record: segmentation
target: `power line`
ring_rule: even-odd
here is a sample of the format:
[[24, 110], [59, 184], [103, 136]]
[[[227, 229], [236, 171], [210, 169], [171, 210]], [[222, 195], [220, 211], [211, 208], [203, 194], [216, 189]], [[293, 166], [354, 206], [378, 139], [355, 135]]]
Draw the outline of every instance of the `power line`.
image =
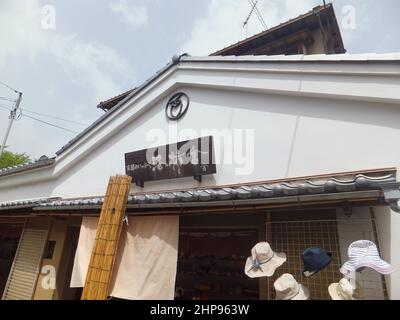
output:
[[0, 84], [1, 84], [11, 90], [18, 94], [21, 93], [7, 84], [1, 81], [0, 80]]
[[16, 100], [13, 100], [9, 98], [4, 97], [0, 97], [0, 100], [12, 102], [16, 102]]
[[7, 109], [5, 110], [11, 111], [12, 110], [10, 106], [0, 104], [0, 108]]
[[62, 130], [70, 132], [76, 134], [80, 133], [79, 132], [68, 129], [54, 124], [48, 122], [31, 116], [24, 114], [22, 115], [33, 120], [40, 122], [40, 123], [48, 125]]
[[[62, 127], [45, 121], [25, 114], [22, 114], [22, 116], [26, 116], [26, 117], [36, 121], [38, 121], [44, 124], [60, 129], [73, 133], [75, 133], [77, 134], [78, 132]], [[9, 111], [13, 111], [12, 110], [10, 107], [3, 105], [0, 104], [0, 108], [2, 108]]]
[[[35, 112], [28, 109], [23, 108], [25, 109], [20, 108], [25, 112], [40, 116], [54, 119], [67, 122], [76, 124], [84, 126], [89, 126], [89, 124], [76, 121], [72, 120], [70, 120], [59, 117], [52, 115], [41, 113]], [[3, 100], [15, 103], [15, 100], [7, 99], [9, 98], [0, 97], [0, 100]], [[7, 105], [2, 105], [5, 106]], [[11, 106], [10, 107], [11, 109]]]
[[78, 124], [84, 126], [88, 126], [88, 124], [79, 122], [77, 121], [69, 120], [55, 116], [47, 114], [35, 112], [28, 109], [23, 108], [22, 110], [25, 112], [32, 114], [54, 119], [71, 123]]

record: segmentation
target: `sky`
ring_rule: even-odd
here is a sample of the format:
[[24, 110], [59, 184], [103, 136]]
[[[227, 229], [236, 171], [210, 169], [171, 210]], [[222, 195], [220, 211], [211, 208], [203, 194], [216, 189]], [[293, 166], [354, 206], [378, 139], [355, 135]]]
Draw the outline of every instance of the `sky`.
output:
[[[206, 55], [262, 31], [262, 27], [255, 15], [251, 17], [247, 26], [243, 29], [243, 23], [250, 11], [251, 6], [248, 0], [45, 0], [0, 0], [0, 80], [23, 93], [21, 118], [14, 123], [7, 144], [9, 150], [15, 152], [27, 152], [34, 161], [44, 154], [52, 158], [56, 151], [104, 113], [96, 107], [98, 103], [142, 83], [170, 61], [175, 54], [188, 52], [192, 56]], [[398, 16], [400, 0], [332, 0], [348, 53], [377, 53], [400, 52], [400, 23]], [[259, 0], [258, 7], [269, 28], [304, 13], [323, 2], [322, 0]], [[3, 139], [8, 122], [9, 108], [18, 95], [0, 84], [0, 145]], [[32, 117], [69, 130], [63, 130], [33, 119]]]

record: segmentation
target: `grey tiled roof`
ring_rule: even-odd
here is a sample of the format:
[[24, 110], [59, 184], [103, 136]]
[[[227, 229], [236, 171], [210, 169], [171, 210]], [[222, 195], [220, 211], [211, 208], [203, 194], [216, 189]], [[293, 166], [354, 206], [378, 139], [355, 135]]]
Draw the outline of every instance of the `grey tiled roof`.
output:
[[0, 211], [2, 211], [12, 209], [18, 209], [31, 208], [39, 206], [44, 203], [55, 200], [53, 197], [52, 199], [46, 198], [42, 198], [44, 199], [39, 199], [29, 200], [10, 202], [6, 202], [0, 203]]
[[37, 161], [28, 163], [29, 164], [18, 165], [6, 168], [0, 169], [0, 177], [8, 175], [25, 171], [39, 168], [51, 165], [55, 162], [55, 158], [46, 158]]
[[[170, 204], [179, 204], [183, 206], [190, 203], [215, 203], [233, 200], [252, 200], [281, 198], [346, 193], [352, 192], [374, 190], [381, 191], [388, 185], [398, 189], [395, 173], [383, 176], [369, 176], [361, 174], [351, 177], [337, 178], [333, 177], [324, 179], [310, 180], [265, 184], [245, 184], [236, 186], [204, 189], [163, 192], [157, 192], [142, 194], [130, 195], [128, 198], [128, 206], [152, 205], [167, 206]], [[0, 204], [0, 210], [11, 209], [23, 206], [30, 206], [36, 210], [65, 209], [94, 209], [101, 208], [105, 197], [93, 197], [91, 198], [69, 199], [46, 199], [31, 201]]]

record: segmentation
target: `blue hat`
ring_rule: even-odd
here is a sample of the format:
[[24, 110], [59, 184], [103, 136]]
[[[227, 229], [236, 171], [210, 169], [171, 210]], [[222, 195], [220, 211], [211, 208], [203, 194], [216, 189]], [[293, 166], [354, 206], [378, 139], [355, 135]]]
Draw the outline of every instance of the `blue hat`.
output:
[[312, 247], [314, 248], [309, 248], [304, 251], [302, 255], [304, 266], [305, 268], [303, 272], [304, 276], [309, 277], [317, 273], [322, 270], [331, 263], [332, 259], [332, 254], [327, 252], [323, 249], [316, 247]]

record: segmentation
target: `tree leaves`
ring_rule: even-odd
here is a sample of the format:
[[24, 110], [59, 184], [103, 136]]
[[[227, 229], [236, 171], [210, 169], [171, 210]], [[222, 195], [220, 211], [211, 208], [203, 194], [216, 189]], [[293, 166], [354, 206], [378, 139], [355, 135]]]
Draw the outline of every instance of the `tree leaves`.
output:
[[25, 153], [15, 153], [8, 151], [4, 151], [4, 152], [0, 159], [0, 169], [10, 167], [17, 165], [22, 165], [30, 162], [30, 160], [31, 160], [29, 155]]

